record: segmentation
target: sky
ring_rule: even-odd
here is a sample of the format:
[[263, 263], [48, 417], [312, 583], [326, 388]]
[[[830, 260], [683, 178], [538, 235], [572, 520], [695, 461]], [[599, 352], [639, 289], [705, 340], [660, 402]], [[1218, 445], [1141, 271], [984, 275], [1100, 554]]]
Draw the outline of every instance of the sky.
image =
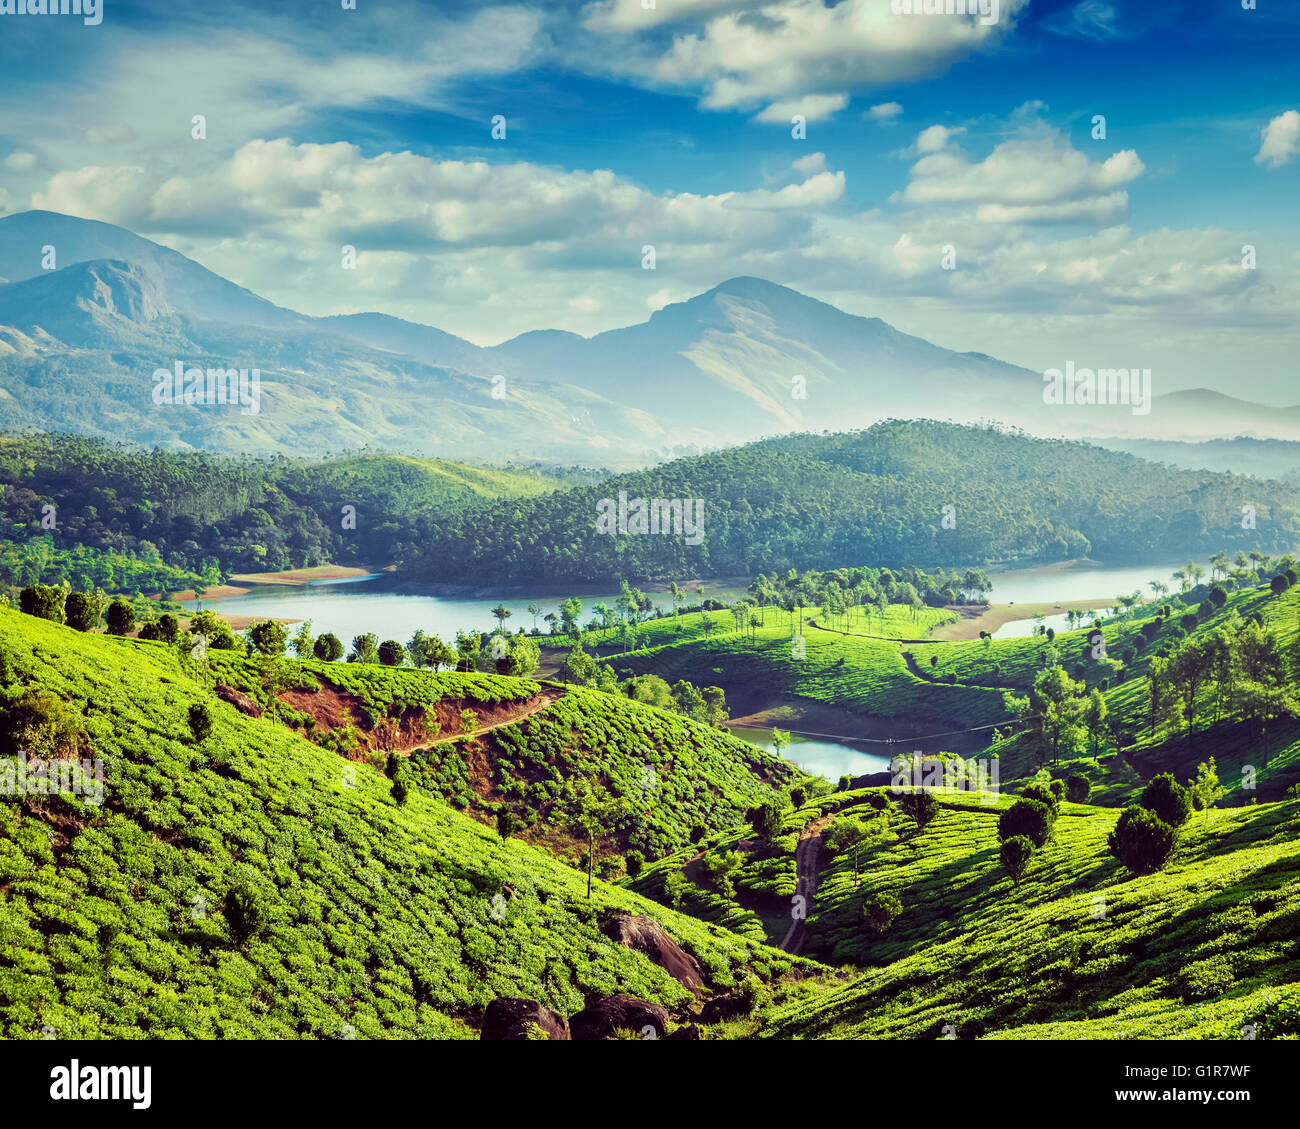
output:
[[[314, 315], [380, 310], [490, 345], [535, 328], [591, 334], [632, 323], [738, 275], [758, 275], [947, 347], [989, 354], [1028, 367], [1150, 367], [1158, 391], [1207, 386], [1268, 404], [1300, 404], [1294, 359], [1300, 339], [1300, 4], [1274, 0], [1092, 0], [1000, 0], [996, 15], [908, 12], [928, 0], [578, 0], [540, 4], [324, 0], [251, 4], [103, 0], [98, 24], [76, 15], [10, 14], [18, 0], [0, 0], [0, 215], [37, 207], [117, 224], [171, 247], [276, 303]], [[343, 247], [356, 247], [355, 270], [344, 267]]]

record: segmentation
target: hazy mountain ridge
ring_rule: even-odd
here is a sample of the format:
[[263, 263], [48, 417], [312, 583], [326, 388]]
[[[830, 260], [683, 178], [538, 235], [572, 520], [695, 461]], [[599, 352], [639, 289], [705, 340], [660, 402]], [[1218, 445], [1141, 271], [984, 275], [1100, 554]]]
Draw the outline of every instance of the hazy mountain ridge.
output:
[[[538, 457], [626, 466], [792, 431], [864, 427], [885, 418], [943, 418], [964, 422], [996, 421], [1051, 436], [1179, 440], [1242, 436], [1300, 441], [1300, 409], [1257, 405], [1205, 389], [1156, 395], [1151, 414], [1135, 414], [1128, 406], [1046, 406], [1041, 375], [980, 353], [957, 353], [763, 279], [742, 276], [654, 312], [646, 322], [586, 337], [558, 330], [536, 330], [485, 348], [439, 329], [374, 312], [314, 318], [277, 306], [177, 253], [112, 225], [46, 212], [24, 212], [0, 220], [0, 318], [0, 428], [63, 430], [183, 448], [311, 454], [368, 444], [412, 453], [497, 459]], [[176, 404], [159, 413], [151, 401], [152, 373], [176, 364], [260, 369], [263, 409], [254, 416], [215, 407]], [[42, 270], [50, 246], [60, 270]]]

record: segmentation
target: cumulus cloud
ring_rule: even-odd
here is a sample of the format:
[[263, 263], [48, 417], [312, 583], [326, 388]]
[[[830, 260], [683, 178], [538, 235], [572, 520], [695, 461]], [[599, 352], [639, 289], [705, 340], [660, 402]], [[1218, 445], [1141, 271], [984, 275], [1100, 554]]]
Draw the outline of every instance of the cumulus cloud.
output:
[[810, 95], [800, 98], [781, 101], [772, 104], [755, 116], [755, 120], [759, 122], [789, 124], [794, 115], [802, 115], [808, 123], [827, 119], [845, 108], [849, 101], [848, 95], [842, 93], [831, 95]]
[[887, 102], [871, 106], [863, 115], [864, 119], [875, 121], [888, 121], [902, 114], [904, 108], [897, 102]]
[[1129, 203], [1123, 187], [1146, 171], [1135, 150], [1123, 150], [1100, 162], [1092, 161], [1061, 136], [1053, 133], [1002, 142], [983, 161], [973, 161], [956, 147], [937, 148], [948, 141], [948, 134], [927, 136], [943, 127], [931, 127], [918, 138], [918, 150], [927, 153], [912, 168], [909, 184], [897, 198], [910, 205], [975, 205], [980, 221], [992, 223], [1023, 223], [1068, 220], [1106, 221], [1124, 213]]
[[963, 127], [951, 128], [936, 124], [921, 131], [916, 140], [915, 146], [918, 153], [933, 153], [942, 150], [946, 145], [951, 137], [964, 132]]
[[1288, 162], [1300, 152], [1300, 112], [1289, 110], [1274, 118], [1263, 128], [1261, 148], [1254, 159], [1256, 163], [1266, 163], [1271, 167], [1278, 167]]
[[704, 88], [706, 106], [718, 109], [738, 108], [758, 102], [845, 89], [852, 86], [913, 81], [938, 72], [970, 53], [1007, 36], [1028, 0], [1004, 0], [998, 24], [981, 25], [976, 18], [925, 18], [894, 14], [889, 3], [878, 0], [845, 0], [831, 6], [821, 0], [774, 0], [753, 10], [729, 11], [709, 18], [701, 31], [674, 36], [671, 46], [652, 67], [649, 76], [663, 83]]

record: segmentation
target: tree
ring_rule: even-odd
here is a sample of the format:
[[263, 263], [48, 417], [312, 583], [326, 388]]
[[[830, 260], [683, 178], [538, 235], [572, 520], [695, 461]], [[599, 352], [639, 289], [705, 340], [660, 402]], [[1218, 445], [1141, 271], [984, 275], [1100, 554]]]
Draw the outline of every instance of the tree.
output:
[[527, 677], [536, 672], [540, 665], [540, 645], [534, 640], [522, 634], [511, 637], [507, 653], [503, 658], [496, 660], [498, 673], [519, 677]]
[[366, 633], [354, 637], [349, 658], [349, 662], [356, 662], [373, 663], [377, 661], [378, 636], [374, 633]]
[[22, 589], [19, 598], [20, 610], [26, 614], [61, 624], [65, 622], [65, 590], [60, 587], [33, 583]]
[[1226, 794], [1226, 790], [1220, 783], [1216, 769], [1214, 757], [1207, 762], [1199, 764], [1196, 778], [1189, 782], [1188, 791], [1194, 807], [1198, 810], [1211, 808]]
[[899, 897], [891, 892], [879, 892], [864, 901], [862, 913], [869, 929], [876, 934], [884, 934], [901, 913], [903, 908]]
[[1066, 780], [1066, 793], [1069, 800], [1075, 803], [1086, 803], [1090, 795], [1092, 786], [1088, 777], [1080, 773], [1071, 773]]
[[312, 624], [310, 618], [302, 623], [292, 637], [291, 644], [296, 657], [300, 659], [306, 659], [312, 655], [314, 641], [311, 631]]
[[1000, 849], [1000, 861], [1015, 885], [1019, 885], [1033, 853], [1033, 843], [1027, 836], [1015, 835], [1003, 840]]
[[98, 626], [106, 601], [103, 593], [97, 590], [92, 592], [71, 592], [67, 594], [64, 606], [67, 626], [83, 632], [92, 631]]
[[701, 865], [714, 881], [721, 893], [728, 899], [734, 898], [735, 894], [734, 877], [744, 866], [744, 857], [739, 851], [715, 851], [705, 856]]
[[119, 598], [115, 600], [110, 604], [105, 613], [105, 622], [109, 633], [118, 636], [125, 636], [133, 630], [135, 623], [135, 613], [132, 605]]
[[1162, 773], [1152, 778], [1145, 787], [1141, 796], [1142, 807], [1156, 814], [1162, 822], [1174, 828], [1181, 826], [1189, 819], [1192, 808], [1192, 802], [1187, 790], [1177, 783], [1172, 774]]
[[872, 837], [872, 828], [862, 821], [854, 818], [839, 818], [823, 834], [823, 841], [832, 852], [837, 854], [847, 851], [852, 851], [855, 884], [859, 876], [859, 857], [862, 844]]
[[329, 662], [337, 661], [344, 654], [344, 648], [342, 643], [334, 633], [324, 633], [315, 640], [313, 647], [313, 653], [317, 659]]
[[782, 756], [782, 752], [791, 742], [791, 734], [778, 728], [772, 729], [772, 738], [774, 753], [778, 758]]
[[1122, 812], [1115, 829], [1108, 835], [1108, 845], [1111, 854], [1136, 876], [1154, 873], [1162, 868], [1173, 854], [1176, 838], [1175, 830], [1159, 818], [1154, 812], [1141, 807], [1129, 806]]
[[280, 656], [284, 654], [288, 639], [288, 633], [285, 625], [274, 620], [269, 619], [252, 624], [248, 629], [248, 636], [254, 647], [262, 654], [272, 656]]
[[170, 613], [165, 613], [158, 619], [159, 638], [166, 643], [174, 644], [179, 636], [179, 622], [176, 616]]
[[188, 724], [195, 741], [201, 743], [209, 736], [213, 727], [213, 717], [210, 707], [204, 702], [190, 704], [188, 711]]
[[496, 828], [499, 835], [502, 839], [507, 839], [513, 834], [517, 827], [517, 821], [512, 811], [503, 804], [498, 810], [496, 816]]
[[625, 860], [625, 867], [628, 877], [635, 878], [642, 872], [645, 862], [645, 857], [643, 853], [637, 850], [630, 850], [626, 853]]
[[596, 848], [596, 836], [605, 832], [624, 811], [623, 802], [610, 796], [602, 784], [584, 781], [579, 783], [575, 790], [575, 801], [567, 819], [568, 826], [571, 831], [585, 836], [587, 841], [587, 898], [591, 897]]
[[665, 892], [669, 899], [670, 905], [675, 909], [680, 909], [689, 884], [689, 882], [683, 872], [679, 870], [671, 870], [665, 880]]
[[1099, 745], [1106, 735], [1109, 710], [1105, 699], [1098, 688], [1094, 687], [1090, 692], [1084, 712], [1084, 722], [1091, 737], [1093, 756], [1097, 755]]
[[505, 621], [512, 616], [513, 612], [502, 603], [498, 603], [495, 607], [491, 609], [491, 614], [498, 620], [499, 630], [504, 630]]
[[543, 612], [543, 607], [537, 603], [530, 603], [527, 607], [527, 612], [533, 617], [533, 631], [537, 632], [537, 618]]
[[900, 801], [900, 805], [906, 813], [916, 821], [918, 831], [922, 831], [938, 814], [939, 804], [935, 796], [927, 790], [920, 790], [915, 792], [904, 794]]
[[1035, 799], [1021, 798], [999, 816], [998, 835], [1002, 841], [1016, 837], [1026, 837], [1036, 847], [1043, 847], [1051, 836], [1053, 823], [1053, 813], [1049, 805]]
[[566, 683], [582, 686], [590, 685], [595, 676], [597, 664], [595, 658], [584, 651], [580, 644], [577, 644], [566, 654], [560, 665], [560, 672]]
[[716, 728], [725, 728], [725, 723], [728, 719], [728, 713], [724, 690], [716, 685], [702, 688], [701, 693], [705, 708], [705, 721]]
[[779, 833], [783, 823], [784, 811], [782, 806], [774, 799], [769, 798], [748, 813], [752, 825], [756, 833], [763, 838], [769, 840]]

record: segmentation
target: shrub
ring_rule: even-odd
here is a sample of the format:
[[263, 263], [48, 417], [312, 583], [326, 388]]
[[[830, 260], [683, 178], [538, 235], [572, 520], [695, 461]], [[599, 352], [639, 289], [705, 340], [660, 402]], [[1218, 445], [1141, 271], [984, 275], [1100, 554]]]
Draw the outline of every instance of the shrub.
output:
[[939, 809], [939, 803], [931, 792], [923, 790], [915, 793], [905, 794], [900, 803], [904, 811], [916, 821], [918, 830], [923, 830], [934, 818], [937, 814]]
[[241, 880], [231, 887], [224, 898], [224, 914], [230, 934], [237, 947], [242, 948], [250, 941], [260, 936], [267, 928], [269, 917], [260, 894], [251, 883]]
[[1060, 801], [1065, 798], [1066, 786], [1064, 781], [1059, 779], [1054, 779], [1049, 782], [1048, 788], [1058, 807]]
[[105, 613], [105, 617], [108, 633], [118, 636], [126, 636], [135, 626], [135, 612], [131, 605], [123, 600], [117, 599], [110, 604]]
[[331, 633], [325, 633], [317, 638], [313, 646], [313, 653], [317, 659], [332, 662], [336, 661], [344, 654], [344, 646], [337, 636]]
[[999, 817], [998, 834], [1003, 841], [1016, 837], [1026, 837], [1035, 847], [1043, 847], [1052, 834], [1053, 810], [1049, 805], [1034, 799], [1021, 798]]
[[1108, 837], [1109, 851], [1128, 869], [1138, 875], [1151, 874], [1161, 869], [1172, 855], [1176, 836], [1174, 829], [1145, 807], [1129, 806], [1121, 815], [1115, 829]]
[[1066, 779], [1066, 795], [1071, 802], [1082, 803], [1087, 801], [1091, 792], [1092, 786], [1088, 777], [1080, 773], [1073, 773]]
[[257, 651], [265, 655], [278, 656], [284, 654], [288, 640], [288, 632], [285, 626], [272, 620], [268, 619], [251, 625], [248, 629], [248, 638]]
[[1009, 837], [1002, 842], [1000, 853], [1001, 863], [1015, 884], [1018, 886], [1032, 856], [1033, 844], [1029, 838], [1018, 835]]
[[496, 825], [499, 836], [503, 839], [509, 838], [517, 828], [517, 821], [513, 813], [508, 807], [503, 806], [497, 811]]
[[1207, 600], [1217, 608], [1221, 608], [1226, 604], [1227, 598], [1227, 593], [1221, 586], [1216, 585], [1210, 589]]
[[398, 641], [390, 639], [382, 642], [378, 648], [378, 658], [380, 663], [387, 666], [400, 666], [405, 656], [405, 647]]
[[864, 901], [862, 912], [869, 929], [876, 934], [882, 934], [886, 932], [901, 913], [903, 908], [900, 900], [896, 894], [889, 892], [881, 892], [874, 895]]
[[59, 587], [36, 584], [31, 584], [21, 590], [19, 600], [20, 610], [26, 614], [61, 624], [65, 622], [65, 590]]
[[756, 833], [766, 839], [770, 839], [779, 832], [783, 821], [783, 810], [775, 800], [769, 799], [749, 812], [751, 822]]
[[1032, 800], [1046, 805], [1052, 812], [1053, 819], [1059, 807], [1059, 799], [1057, 793], [1048, 784], [1032, 783], [1022, 789], [1021, 794], [1022, 799]]
[[92, 631], [97, 627], [104, 608], [105, 600], [99, 593], [94, 592], [88, 593], [72, 592], [67, 594], [64, 606], [67, 626], [85, 632]]
[[188, 724], [194, 739], [198, 742], [202, 742], [210, 735], [213, 725], [213, 716], [210, 708], [204, 701], [190, 705], [188, 712]]
[[637, 850], [631, 850], [626, 853], [625, 860], [625, 866], [627, 875], [632, 878], [636, 877], [642, 872], [645, 862], [645, 857], [643, 853]]
[[1141, 797], [1141, 806], [1154, 813], [1164, 823], [1175, 829], [1185, 823], [1189, 817], [1192, 809], [1192, 801], [1187, 789], [1178, 784], [1170, 773], [1164, 773], [1153, 777], [1144, 790]]

